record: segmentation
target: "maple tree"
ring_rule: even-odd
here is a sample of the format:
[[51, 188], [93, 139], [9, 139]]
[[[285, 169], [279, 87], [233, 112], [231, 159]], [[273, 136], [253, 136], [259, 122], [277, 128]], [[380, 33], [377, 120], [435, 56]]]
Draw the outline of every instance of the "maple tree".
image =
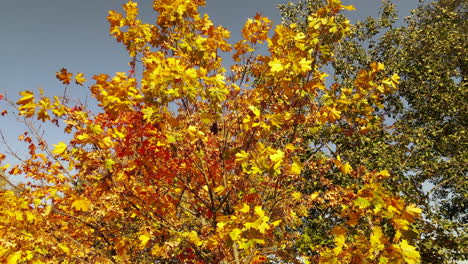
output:
[[[353, 31], [349, 21], [340, 16], [341, 9], [353, 10], [338, 0], [331, 0], [309, 15], [306, 28], [293, 23], [275, 25], [260, 13], [245, 23], [240, 41], [234, 44], [228, 43], [229, 31], [212, 23], [208, 15], [199, 13], [198, 8], [206, 3], [202, 0], [159, 1], [153, 1], [153, 8], [158, 14], [155, 25], [143, 23], [138, 17], [137, 3], [130, 1], [123, 5], [124, 13], [109, 11], [110, 34], [125, 46], [131, 59], [129, 72], [120, 72], [111, 77], [105, 74], [95, 75], [89, 89], [102, 110], [94, 113], [79, 104], [72, 104], [65, 98], [49, 97], [24, 90], [16, 104], [20, 115], [26, 119], [62, 125], [70, 140], [49, 145], [32, 123], [27, 123], [30, 130], [18, 138], [28, 144], [29, 155], [15, 166], [3, 165], [0, 169], [3, 178], [22, 175], [29, 179], [28, 183], [13, 185], [0, 192], [0, 259], [9, 263], [83, 262], [88, 263], [266, 263], [274, 261], [297, 263], [419, 263], [421, 257], [406, 233], [422, 210], [397, 196], [384, 182], [391, 175], [387, 169], [376, 170], [354, 165], [338, 155], [330, 156], [321, 142], [315, 141], [314, 135], [324, 131], [334, 136], [356, 131], [363, 135], [382, 129], [382, 118], [377, 113], [383, 99], [395, 91], [399, 82], [398, 75], [384, 74], [385, 65], [373, 62], [357, 72], [353, 81], [347, 84], [328, 84], [322, 68], [335, 60], [331, 48]], [[326, 232], [328, 239], [305, 241], [303, 220], [315, 211], [322, 212], [335, 223], [320, 232]], [[84, 85], [87, 81], [82, 73], [73, 74], [64, 68], [55, 75], [65, 85]], [[230, 52], [234, 61], [229, 70], [223, 67], [222, 52]], [[257, 51], [262, 45], [269, 46], [266, 55]], [[306, 189], [311, 183], [317, 183], [318, 188]], [[136, 65], [141, 65], [143, 70], [136, 73]], [[302, 238], [302, 250], [296, 245]]]

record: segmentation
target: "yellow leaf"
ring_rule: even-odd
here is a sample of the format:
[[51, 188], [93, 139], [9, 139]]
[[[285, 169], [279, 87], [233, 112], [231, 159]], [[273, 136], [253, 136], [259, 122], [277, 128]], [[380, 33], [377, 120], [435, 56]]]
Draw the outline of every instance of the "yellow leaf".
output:
[[359, 208], [363, 209], [369, 206], [370, 206], [370, 202], [366, 199], [361, 197], [359, 197], [354, 201], [354, 205], [359, 207]]
[[292, 144], [287, 144], [286, 147], [286, 149], [293, 151], [297, 148]]
[[32, 92], [28, 91], [21, 91], [20, 94], [22, 96], [17, 102], [18, 105], [24, 105], [33, 101], [34, 101], [34, 94]]
[[197, 128], [194, 126], [190, 125], [187, 129], [187, 133], [188, 132], [190, 136], [195, 137], [197, 133]]
[[229, 234], [229, 235], [233, 241], [236, 241], [240, 239], [241, 237], [242, 230], [237, 228], [233, 229]]
[[343, 174], [350, 174], [351, 170], [352, 172], [352, 167], [347, 161], [344, 165], [340, 166], [340, 169]]
[[270, 155], [270, 159], [274, 162], [274, 169], [277, 169], [281, 164], [283, 160], [284, 154], [284, 152], [280, 150], [277, 150], [274, 154]]
[[276, 58], [274, 59], [267, 64], [272, 68], [270, 70], [272, 73], [279, 72], [283, 70], [283, 66], [281, 65], [281, 61], [278, 59]]
[[339, 255], [342, 251], [342, 249], [345, 243], [345, 239], [346, 239], [344, 234], [340, 234], [336, 236], [335, 237], [335, 242], [336, 246], [333, 250], [335, 254], [335, 255]]
[[44, 213], [45, 216], [49, 215], [52, 209], [52, 206], [51, 205], [47, 205], [45, 208]]
[[380, 227], [377, 226], [372, 228], [372, 233], [370, 237], [370, 241], [373, 253], [374, 252], [379, 252], [385, 248], [384, 244], [382, 243], [382, 239], [383, 233]]
[[56, 155], [59, 155], [66, 151], [67, 146], [64, 142], [60, 142], [57, 144], [52, 146], [55, 146], [54, 150], [52, 150], [52, 153]]
[[60, 243], [59, 245], [58, 243], [58, 246], [61, 250], [67, 254], [71, 251], [70, 250], [67, 246]]
[[262, 222], [256, 227], [257, 231], [258, 229], [260, 233], [264, 234], [267, 232], [265, 231], [271, 229], [271, 228], [269, 224], [265, 222]]
[[335, 242], [337, 247], [343, 247], [343, 246], [345, 243], [345, 235], [343, 234], [339, 234], [341, 235], [337, 235], [335, 238]]
[[410, 215], [414, 217], [415, 217], [419, 216], [422, 212], [422, 209], [417, 207], [416, 205], [412, 204], [411, 204], [407, 206], [405, 211]]
[[116, 163], [114, 160], [110, 159], [105, 159], [105, 168], [109, 170], [112, 170], [112, 166]]
[[30, 222], [32, 222], [35, 218], [35, 217], [30, 211], [26, 211], [25, 213], [27, 221]]
[[0, 245], [0, 258], [2, 258], [3, 259], [6, 255], [7, 257], [8, 253], [12, 250], [8, 248], [5, 248]]
[[314, 193], [310, 195], [310, 199], [313, 200], [314, 200], [318, 197], [320, 193], [318, 192], [314, 192]]
[[290, 173], [294, 175], [298, 175], [300, 174], [302, 170], [302, 166], [299, 161], [294, 161], [291, 167], [290, 172]]
[[268, 116], [270, 120], [271, 124], [279, 128], [280, 128], [282, 124], [286, 121], [289, 115], [289, 113], [285, 112], [287, 113], [282, 112], [282, 113], [271, 115]]
[[371, 64], [371, 68], [375, 71], [380, 71], [385, 69], [385, 66], [381, 63], [372, 62]]
[[246, 213], [250, 211], [250, 206], [244, 203], [242, 208], [238, 210], [241, 211], [239, 212]]
[[150, 239], [150, 236], [146, 234], [143, 234], [139, 236], [139, 240], [141, 241], [140, 245], [144, 247], [145, 245], [146, 247], [146, 245]]
[[296, 191], [297, 192], [293, 192], [292, 195], [292, 196], [294, 200], [298, 200], [302, 198], [302, 194], [301, 193]]
[[335, 108], [331, 108], [328, 114], [328, 118], [330, 122], [334, 122], [340, 118], [341, 116], [341, 112]]
[[282, 221], [283, 220], [278, 220], [271, 223], [271, 225], [273, 225], [275, 227], [279, 225]]
[[218, 194], [222, 193], [225, 189], [225, 187], [223, 186], [219, 186], [215, 188], [214, 191], [217, 195]]
[[79, 211], [88, 211], [91, 205], [91, 201], [87, 200], [86, 200], [78, 199], [80, 200], [76, 200], [72, 203], [72, 207]]
[[124, 9], [126, 13], [127, 19], [132, 20], [136, 18], [138, 14], [138, 10], [137, 3], [132, 1], [129, 1], [129, 2], [123, 5], [123, 9]]
[[257, 221], [252, 222], [248, 222], [243, 225], [247, 228], [252, 228], [258, 230], [260, 233], [265, 234], [267, 229], [268, 230], [271, 229], [271, 228], [267, 222], [265, 222], [265, 220], [267, 221], [268, 219], [268, 217], [264, 218], [265, 217], [261, 217], [256, 220]]
[[344, 9], [351, 11], [356, 10], [354, 6], [352, 5], [344, 6], [343, 4], [341, 7]]
[[388, 170], [383, 170], [378, 173], [381, 175], [381, 176], [386, 178], [390, 176], [390, 174]]
[[85, 75], [83, 73], [79, 73], [75, 76], [75, 80], [76, 84], [80, 85], [84, 85], [82, 84], [87, 81], [83, 76]]
[[255, 206], [255, 214], [259, 216], [260, 217], [266, 216], [265, 215], [265, 214], [261, 206]]
[[203, 242], [199, 237], [197, 233], [197, 232], [192, 230], [192, 231], [183, 233], [184, 237], [186, 237], [189, 241], [198, 246], [200, 246]]
[[225, 84], [225, 76], [220, 74], [219, 74], [215, 76], [214, 79], [217, 84], [221, 86]]
[[401, 236], [402, 238], [402, 233], [398, 230], [395, 232], [394, 239], [396, 241], [400, 240]]
[[247, 152], [243, 151], [240, 152], [235, 154], [236, 158], [235, 162], [242, 163], [248, 160], [249, 158], [249, 154]]
[[95, 136], [96, 135], [100, 135], [104, 132], [103, 131], [100, 125], [97, 125], [91, 124], [89, 127]]
[[8, 256], [7, 260], [7, 264], [17, 264], [19, 260], [21, 257], [21, 252], [19, 251], [16, 252]]
[[381, 88], [386, 88], [387, 90], [391, 90], [395, 88], [395, 84], [388, 78], [384, 78], [386, 79], [382, 80], [383, 87]]
[[242, 241], [238, 242], [239, 246], [240, 249], [244, 250], [248, 250], [250, 248], [254, 247], [256, 243], [259, 244], [265, 244], [265, 241], [262, 239], [250, 239], [246, 241]]
[[111, 147], [113, 146], [113, 142], [110, 136], [107, 136], [102, 139], [103, 144], [107, 147]]
[[37, 205], [41, 204], [41, 199], [36, 198], [34, 199], [33, 200], [33, 204], [37, 206]]
[[311, 67], [312, 62], [311, 60], [307, 60], [304, 58], [302, 58], [299, 63], [300, 65], [301, 72], [307, 72], [313, 69]]
[[156, 244], [156, 246], [155, 244], [151, 251], [151, 254], [156, 257], [163, 256], [164, 256], [165, 252], [165, 248], [160, 246]]
[[420, 254], [416, 249], [414, 246], [409, 245], [407, 240], [402, 240], [399, 245], [401, 249], [403, 258], [408, 264], [413, 264], [420, 263]]
[[25, 259], [29, 261], [33, 259], [34, 255], [32, 251], [28, 250], [27, 249], [26, 254], [27, 254], [25, 258]]
[[80, 141], [85, 141], [91, 137], [87, 134], [80, 134], [82, 135], [77, 135], [76, 138], [77, 139]]
[[251, 104], [248, 108], [253, 112], [256, 117], [259, 117], [260, 115], [260, 111], [259, 109], [252, 105]]
[[219, 229], [223, 229], [224, 226], [226, 226], [226, 223], [224, 222], [219, 222], [218, 221], [217, 226]]
[[392, 220], [394, 224], [394, 225], [397, 229], [406, 230], [408, 229], [410, 223], [407, 220], [403, 219], [397, 218]]

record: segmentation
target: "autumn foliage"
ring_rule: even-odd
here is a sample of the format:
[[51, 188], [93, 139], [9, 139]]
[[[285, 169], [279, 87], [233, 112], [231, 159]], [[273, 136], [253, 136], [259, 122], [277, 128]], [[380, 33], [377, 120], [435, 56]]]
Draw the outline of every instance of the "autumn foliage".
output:
[[[199, 13], [198, 8], [206, 3], [202, 0], [159, 0], [152, 3], [158, 17], [154, 26], [139, 21], [137, 3], [130, 1], [123, 6], [124, 13], [109, 11], [110, 34], [125, 46], [131, 59], [129, 72], [118, 72], [113, 77], [103, 74], [93, 76], [89, 90], [102, 111], [94, 113], [61, 97], [50, 98], [25, 90], [16, 104], [21, 116], [63, 126], [71, 140], [49, 145], [32, 126], [20, 139], [29, 145], [29, 155], [19, 164], [0, 168], [3, 177], [27, 176], [27, 183], [4, 189], [0, 193], [0, 260], [12, 263], [267, 263], [275, 261], [287, 263], [419, 263], [419, 254], [407, 234], [421, 210], [398, 197], [387, 188], [384, 180], [390, 176], [389, 170], [369, 171], [364, 166], [353, 166], [338, 155], [330, 155], [331, 150], [311, 140], [310, 135], [325, 130], [331, 133], [364, 133], [382, 128], [382, 118], [375, 113], [383, 97], [393, 92], [398, 85], [398, 76], [383, 76], [383, 64], [374, 63], [359, 71], [353, 85], [330, 84], [322, 68], [334, 59], [329, 47], [337, 43], [352, 30], [349, 20], [337, 19], [340, 10], [354, 8], [333, 0], [309, 17], [306, 32], [293, 25], [274, 25], [268, 18], [258, 15], [247, 21], [242, 31], [242, 40], [233, 44], [228, 43], [230, 31], [212, 23], [208, 15]], [[302, 222], [312, 211], [322, 212], [323, 216], [336, 219], [336, 223], [318, 245], [304, 235]], [[65, 85], [85, 85], [87, 81], [82, 73], [73, 74], [62, 68], [56, 76]], [[222, 53], [231, 55], [234, 63], [228, 68], [223, 64]], [[321, 183], [316, 189], [305, 188], [311, 182]], [[257, 52], [265, 45], [268, 52]]]

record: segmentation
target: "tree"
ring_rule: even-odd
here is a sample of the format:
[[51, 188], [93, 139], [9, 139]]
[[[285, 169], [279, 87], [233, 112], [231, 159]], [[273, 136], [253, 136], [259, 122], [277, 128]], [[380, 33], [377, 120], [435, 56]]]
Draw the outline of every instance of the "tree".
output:
[[[322, 139], [335, 144], [337, 153], [354, 163], [364, 164], [368, 168], [391, 168], [392, 179], [390, 184], [408, 200], [417, 204], [425, 210], [424, 218], [420, 220], [418, 228], [423, 235], [417, 241], [424, 263], [442, 263], [467, 258], [466, 201], [467, 188], [466, 181], [466, 114], [466, 60], [465, 56], [466, 8], [465, 1], [443, 0], [421, 5], [406, 21], [406, 25], [394, 29], [394, 23], [397, 18], [395, 7], [390, 1], [383, 1], [379, 19], [371, 17], [364, 21], [357, 22], [355, 30], [342, 42], [332, 48], [333, 52], [337, 54], [333, 63], [333, 73], [336, 79], [343, 83], [350, 83], [355, 77], [355, 69], [367, 64], [371, 61], [379, 61], [386, 65], [385, 74], [397, 73], [401, 78], [399, 89], [393, 94], [385, 98], [381, 115], [389, 116], [387, 129], [364, 135], [357, 133], [344, 137], [331, 137], [327, 134], [316, 135]], [[314, 12], [324, 1], [312, 1], [282, 7], [284, 24], [296, 23], [306, 25], [301, 19], [307, 13]]]
[[[331, 49], [352, 31], [349, 22], [338, 15], [342, 9], [353, 9], [337, 0], [329, 1], [309, 16], [307, 26], [301, 29], [297, 24], [277, 25], [271, 38], [268, 33], [273, 26], [268, 18], [258, 15], [247, 21], [242, 31], [243, 39], [234, 45], [228, 44], [229, 31], [212, 23], [207, 15], [197, 12], [204, 0], [189, 1], [154, 1], [153, 8], [158, 14], [156, 26], [139, 21], [137, 3], [130, 1], [123, 6], [124, 14], [113, 11], [109, 12], [110, 33], [127, 48], [131, 60], [129, 73], [121, 72], [112, 77], [102, 74], [93, 76], [94, 82], [88, 89], [98, 102], [101, 111], [92, 113], [79, 104], [72, 105], [66, 98], [50, 98], [24, 90], [16, 103], [19, 115], [25, 118], [29, 129], [20, 139], [29, 144], [29, 156], [10, 168], [4, 165], [0, 170], [11, 177], [22, 174], [31, 181], [0, 192], [0, 259], [9, 263], [28, 262], [157, 263], [262, 263], [278, 261], [296, 263], [311, 261], [323, 263], [349, 262], [354, 263], [419, 263], [420, 256], [406, 232], [422, 211], [399, 197], [384, 182], [390, 175], [388, 170], [353, 166], [344, 157], [328, 155], [314, 135], [318, 132], [340, 137], [352, 130], [364, 134], [380, 131], [382, 126], [377, 110], [384, 96], [395, 91], [399, 77], [383, 74], [384, 64], [371, 63], [357, 73], [354, 81], [348, 85], [327, 85], [322, 68], [334, 60]], [[311, 239], [307, 245], [309, 250], [298, 250], [296, 242], [304, 233], [303, 221], [312, 211], [336, 221], [322, 230], [328, 237], [318, 242]], [[64, 132], [70, 135], [70, 141], [49, 146], [33, 123], [32, 119], [64, 126]], [[81, 73], [73, 74], [62, 68], [56, 76], [65, 85], [83, 85], [87, 81]], [[230, 71], [222, 67], [221, 52], [231, 52], [235, 62]], [[268, 43], [268, 54], [256, 54], [258, 47]], [[136, 64], [142, 65], [143, 71], [136, 74]], [[318, 188], [307, 189], [312, 181]]]

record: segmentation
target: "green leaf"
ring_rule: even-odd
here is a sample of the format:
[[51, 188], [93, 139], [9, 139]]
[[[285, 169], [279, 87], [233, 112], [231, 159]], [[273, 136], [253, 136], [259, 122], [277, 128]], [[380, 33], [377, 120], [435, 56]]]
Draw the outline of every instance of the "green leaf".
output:
[[362, 209], [366, 208], [370, 206], [370, 202], [366, 199], [361, 197], [359, 197], [354, 201], [354, 205], [360, 207], [358, 208]]

